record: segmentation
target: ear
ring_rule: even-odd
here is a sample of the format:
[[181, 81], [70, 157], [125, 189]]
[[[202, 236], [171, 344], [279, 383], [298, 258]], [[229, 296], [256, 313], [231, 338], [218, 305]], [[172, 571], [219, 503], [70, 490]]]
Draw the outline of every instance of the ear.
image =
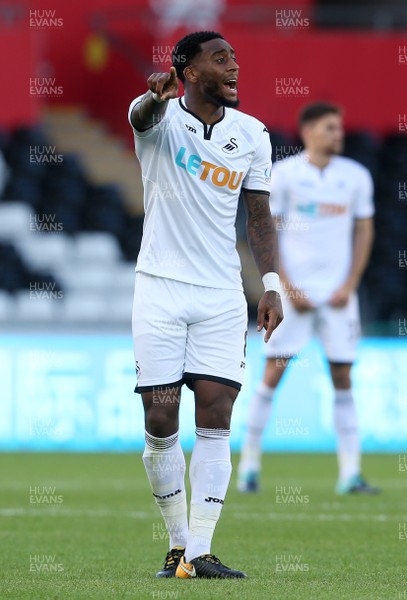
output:
[[198, 77], [197, 73], [194, 68], [190, 65], [186, 67], [185, 68], [183, 72], [186, 81], [193, 83], [195, 83], [198, 81]]

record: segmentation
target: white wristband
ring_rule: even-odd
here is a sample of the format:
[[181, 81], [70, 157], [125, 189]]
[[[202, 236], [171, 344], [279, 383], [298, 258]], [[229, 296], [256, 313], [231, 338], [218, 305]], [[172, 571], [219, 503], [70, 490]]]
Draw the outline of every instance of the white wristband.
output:
[[264, 283], [265, 292], [272, 291], [274, 291], [281, 295], [281, 292], [280, 279], [278, 274], [274, 272], [268, 272], [262, 277], [263, 285]]
[[160, 96], [156, 93], [152, 93], [153, 100], [158, 103], [166, 102], [165, 101], [165, 99], [161, 99]]

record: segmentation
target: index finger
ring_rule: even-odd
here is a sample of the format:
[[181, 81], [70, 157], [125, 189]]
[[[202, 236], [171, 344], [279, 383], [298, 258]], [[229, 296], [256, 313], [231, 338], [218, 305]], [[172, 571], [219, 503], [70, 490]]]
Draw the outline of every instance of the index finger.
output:
[[171, 77], [170, 73], [154, 73], [146, 80], [149, 87], [152, 92], [157, 93], [161, 95], [162, 90], [165, 84]]
[[277, 319], [276, 318], [275, 310], [273, 308], [268, 314], [268, 323], [266, 332], [264, 337], [264, 341], [267, 343], [269, 340], [273, 332], [276, 328]]
[[171, 77], [171, 73], [161, 73], [159, 77], [157, 82], [156, 83], [156, 91], [161, 97], [161, 95], [166, 84], [170, 81]]

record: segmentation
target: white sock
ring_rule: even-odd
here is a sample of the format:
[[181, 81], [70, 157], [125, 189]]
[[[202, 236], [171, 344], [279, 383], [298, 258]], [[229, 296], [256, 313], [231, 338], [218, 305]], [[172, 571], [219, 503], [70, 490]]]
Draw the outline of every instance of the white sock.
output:
[[184, 479], [185, 471], [185, 460], [178, 436], [178, 432], [166, 438], [157, 438], [145, 431], [146, 446], [143, 455], [143, 460], [147, 474], [156, 502], [159, 507], [167, 528], [169, 536], [169, 544], [170, 550], [176, 546], [185, 547], [188, 533], [187, 509]]
[[189, 472], [191, 485], [191, 501], [189, 530], [185, 554], [186, 563], [200, 555], [210, 553], [211, 543], [215, 528], [219, 518], [228, 487], [232, 469], [231, 463], [229, 438], [231, 430], [221, 429], [214, 429], [196, 428], [196, 440], [191, 459]]
[[340, 481], [344, 481], [360, 473], [360, 449], [357, 418], [355, 405], [351, 389], [335, 390], [334, 419], [334, 423], [337, 436], [337, 454], [339, 470], [339, 477]]
[[250, 471], [260, 472], [261, 454], [261, 438], [270, 416], [272, 399], [275, 390], [260, 382], [251, 398], [250, 402], [246, 433], [244, 439], [238, 471], [240, 477]]

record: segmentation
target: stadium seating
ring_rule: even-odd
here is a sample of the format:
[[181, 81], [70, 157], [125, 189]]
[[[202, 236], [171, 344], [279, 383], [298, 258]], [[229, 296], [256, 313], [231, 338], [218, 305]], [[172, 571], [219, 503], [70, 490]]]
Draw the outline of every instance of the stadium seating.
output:
[[23, 202], [10, 202], [0, 204], [0, 240], [7, 240], [24, 238], [28, 233], [30, 225], [30, 219], [34, 214], [32, 207]]
[[[30, 147], [51, 147], [50, 141], [41, 129], [20, 128], [8, 135], [0, 135], [0, 144], [6, 163], [0, 187], [3, 191], [0, 206], [0, 321], [116, 324], [129, 326], [134, 280], [134, 267], [141, 241], [143, 221], [142, 200], [137, 200], [137, 212], [129, 213], [121, 188], [109, 179], [104, 182], [90, 181], [78, 155], [65, 151], [61, 164], [49, 163], [31, 164]], [[399, 187], [407, 170], [407, 140], [396, 133], [380, 140], [365, 131], [347, 133], [344, 153], [367, 166], [374, 176], [376, 189], [376, 237], [371, 264], [366, 273], [360, 293], [365, 325], [373, 322], [394, 319], [403, 312], [407, 288], [407, 278], [400, 276], [398, 265], [399, 251], [404, 250], [407, 219], [405, 204], [399, 197]], [[262, 287], [245, 240], [246, 213], [240, 201], [236, 222], [238, 246], [242, 261], [244, 283], [249, 302], [250, 316], [255, 317], [257, 303]], [[270, 135], [275, 162], [301, 150], [301, 142], [280, 131], [271, 131]], [[386, 288], [386, 295], [377, 292]]]
[[3, 290], [0, 290], [0, 322], [5, 323], [3, 322], [14, 321], [14, 296], [11, 294]]

